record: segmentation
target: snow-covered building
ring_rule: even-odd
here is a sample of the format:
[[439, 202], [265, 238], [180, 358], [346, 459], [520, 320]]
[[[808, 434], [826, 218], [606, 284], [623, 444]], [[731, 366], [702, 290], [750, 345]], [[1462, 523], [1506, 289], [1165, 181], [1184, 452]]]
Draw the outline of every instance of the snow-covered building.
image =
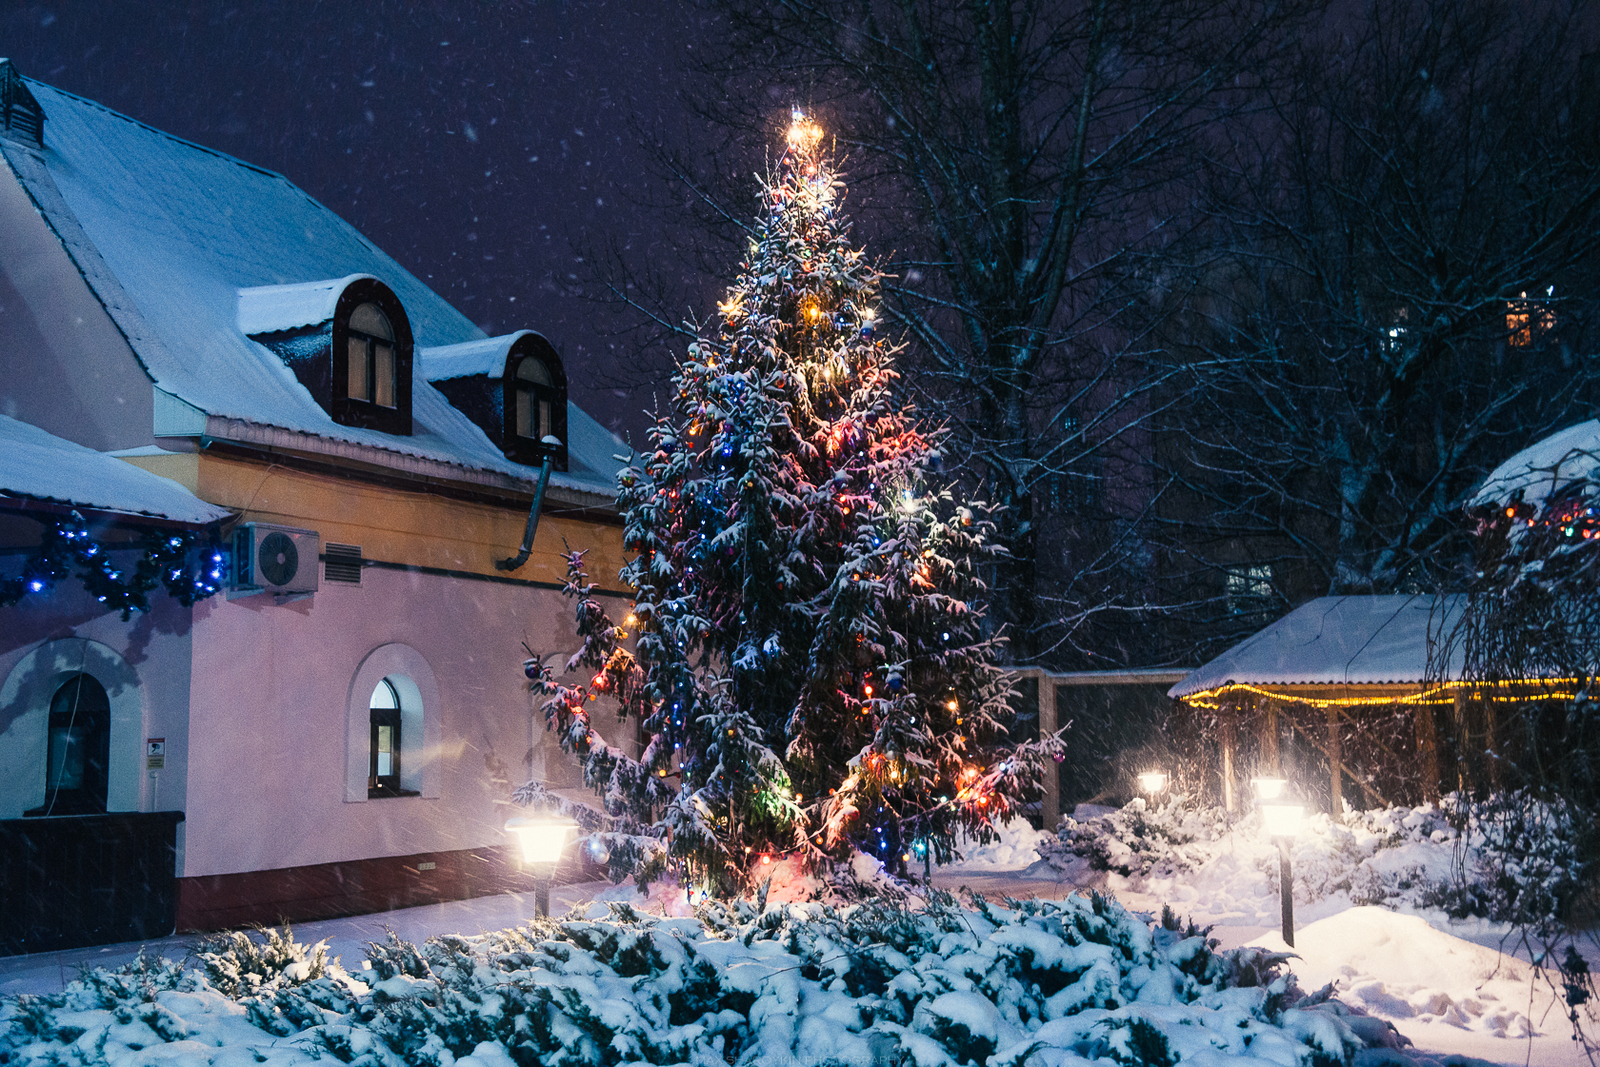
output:
[[[566, 398], [566, 375], [551, 344], [528, 330], [491, 339], [430, 288], [289, 180], [26, 78], [0, 59], [0, 414], [0, 548], [12, 562], [34, 551], [53, 520], [75, 511], [115, 548], [142, 527], [203, 531], [226, 548], [224, 590], [187, 608], [156, 591], [150, 611], [125, 621], [65, 581], [0, 612], [0, 827], [40, 840], [49, 824], [169, 813], [180, 929], [352, 913], [489, 891], [504, 877], [502, 828], [512, 785], [530, 776], [575, 785], [564, 760], [551, 758], [520, 668], [526, 648], [545, 656], [574, 647], [571, 610], [561, 596], [563, 542], [590, 550], [590, 571], [606, 587], [623, 559], [612, 485], [624, 445]], [[90, 788], [69, 773], [76, 728], [54, 720], [92, 702], [104, 703], [104, 774]], [[543, 489], [536, 540], [514, 569], [532, 505]], [[69, 820], [58, 799], [72, 788], [83, 791]]]
[[1462, 656], [1453, 638], [1464, 606], [1460, 597], [1392, 596], [1326, 596], [1308, 602], [1192, 672], [1167, 692], [1195, 713], [1215, 717], [1217, 750], [1211, 771], [1228, 808], [1240, 803], [1245, 779], [1254, 776], [1295, 776], [1301, 789], [1337, 810], [1350, 785], [1371, 806], [1438, 796], [1442, 771], [1442, 728], [1435, 707], [1455, 703]]

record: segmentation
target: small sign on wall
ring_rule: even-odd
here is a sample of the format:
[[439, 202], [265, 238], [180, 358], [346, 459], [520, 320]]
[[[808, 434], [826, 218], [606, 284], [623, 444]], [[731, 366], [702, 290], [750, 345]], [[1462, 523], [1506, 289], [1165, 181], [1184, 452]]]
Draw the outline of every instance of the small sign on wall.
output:
[[147, 770], [158, 770], [164, 768], [165, 754], [165, 738], [147, 738], [146, 745], [146, 764]]

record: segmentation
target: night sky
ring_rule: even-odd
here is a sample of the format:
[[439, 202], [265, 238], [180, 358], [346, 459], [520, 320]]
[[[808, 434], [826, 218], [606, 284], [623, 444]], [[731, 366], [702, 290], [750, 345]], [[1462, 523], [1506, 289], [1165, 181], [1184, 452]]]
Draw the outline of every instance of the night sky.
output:
[[649, 173], [643, 141], [682, 138], [687, 126], [676, 105], [697, 30], [693, 13], [676, 3], [462, 0], [428, 3], [137, 3], [103, 0], [95, 3], [11, 3], [0, 12], [0, 50], [24, 75], [97, 101], [143, 122], [281, 173], [350, 222], [490, 334], [531, 327], [547, 335], [564, 357], [576, 401], [615, 429], [636, 431], [654, 389], [639, 382], [649, 359], [617, 331], [633, 320], [596, 300], [591, 252], [609, 242], [672, 273], [678, 243], [650, 205], [672, 195], [671, 184]]

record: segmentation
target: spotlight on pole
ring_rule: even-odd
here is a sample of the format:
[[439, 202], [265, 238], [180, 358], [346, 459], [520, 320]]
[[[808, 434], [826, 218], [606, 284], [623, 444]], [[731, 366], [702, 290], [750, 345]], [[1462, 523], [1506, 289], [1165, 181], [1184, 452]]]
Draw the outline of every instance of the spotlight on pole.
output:
[[578, 827], [574, 820], [544, 816], [514, 816], [505, 823], [505, 831], [514, 835], [518, 842], [523, 866], [533, 871], [535, 876], [535, 901], [537, 913], [540, 917], [548, 917], [550, 884], [569, 837]]

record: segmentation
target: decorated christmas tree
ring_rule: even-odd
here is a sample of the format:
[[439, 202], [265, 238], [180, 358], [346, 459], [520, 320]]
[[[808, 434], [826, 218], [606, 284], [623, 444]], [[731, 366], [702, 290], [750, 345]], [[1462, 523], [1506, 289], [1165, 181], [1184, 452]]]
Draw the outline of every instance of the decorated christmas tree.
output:
[[[840, 208], [844, 191], [817, 125], [797, 111], [784, 154], [762, 188], [763, 210], [714, 330], [703, 328], [680, 362], [668, 408], [653, 423], [650, 451], [619, 476], [627, 549], [635, 555], [621, 577], [636, 590], [633, 627], [617, 627], [591, 596], [579, 553], [568, 561], [584, 646], [569, 664], [596, 672], [586, 686], [564, 686], [535, 669], [563, 745], [586, 758], [587, 779], [606, 799], [608, 810], [648, 826], [695, 881], [725, 891], [745, 882], [751, 869], [787, 855], [817, 866], [860, 849], [895, 869], [951, 855], [960, 828], [978, 835], [1016, 810], [1055, 743], [1014, 746], [1006, 734], [1008, 685], [994, 663], [995, 641], [982, 635], [978, 563], [995, 552], [985, 506], [957, 499], [942, 471], [939, 431], [923, 426], [897, 392], [896, 347], [878, 334], [878, 271], [852, 242]], [[638, 761], [601, 741], [589, 722], [590, 701], [601, 692], [615, 697], [623, 717], [641, 716], [651, 740]], [[636, 628], [636, 658], [622, 642]]]

